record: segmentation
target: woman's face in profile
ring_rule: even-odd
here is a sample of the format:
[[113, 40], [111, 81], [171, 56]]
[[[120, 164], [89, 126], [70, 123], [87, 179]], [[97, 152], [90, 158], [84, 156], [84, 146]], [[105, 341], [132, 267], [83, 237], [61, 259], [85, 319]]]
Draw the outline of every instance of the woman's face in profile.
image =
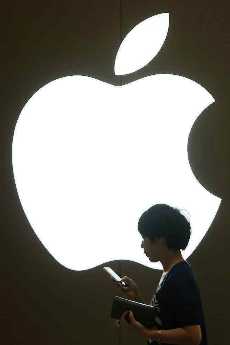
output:
[[144, 250], [145, 255], [149, 258], [150, 261], [154, 262], [158, 262], [160, 260], [161, 254], [160, 256], [162, 244], [160, 239], [150, 240], [149, 238], [145, 237], [144, 237], [142, 241], [142, 242], [141, 246]]

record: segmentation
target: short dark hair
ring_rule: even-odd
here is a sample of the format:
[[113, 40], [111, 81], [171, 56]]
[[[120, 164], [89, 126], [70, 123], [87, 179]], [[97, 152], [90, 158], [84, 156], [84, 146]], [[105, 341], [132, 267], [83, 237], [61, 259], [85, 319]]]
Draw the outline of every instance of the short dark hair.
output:
[[141, 216], [138, 222], [138, 230], [143, 238], [146, 237], [153, 241], [160, 238], [164, 238], [169, 249], [176, 250], [184, 250], [187, 246], [190, 238], [191, 232], [191, 228], [190, 223], [185, 216], [181, 213], [179, 209], [170, 206], [165, 204], [156, 204], [144, 212]]

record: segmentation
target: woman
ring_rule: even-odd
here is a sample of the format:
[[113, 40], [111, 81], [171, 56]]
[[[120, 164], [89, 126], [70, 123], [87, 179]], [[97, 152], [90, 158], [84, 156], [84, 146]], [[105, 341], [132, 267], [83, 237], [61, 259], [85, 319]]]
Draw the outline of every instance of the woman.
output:
[[[135, 319], [133, 313], [130, 311], [124, 313], [121, 318], [122, 322], [126, 322], [148, 340], [148, 343], [153, 345], [158, 344], [197, 345], [207, 345], [206, 330], [199, 289], [194, 277], [190, 266], [183, 258], [181, 251], [187, 247], [190, 237], [190, 224], [186, 218], [181, 214], [179, 210], [164, 204], [156, 204], [142, 214], [138, 223], [138, 229], [143, 239], [141, 247], [151, 262], [156, 262], [160, 261], [163, 267], [163, 273], [156, 291], [151, 302], [157, 312], [162, 325], [161, 329], [148, 329]], [[119, 286], [128, 298], [143, 302], [137, 284], [130, 278], [126, 276], [121, 279], [126, 283], [126, 287]]]

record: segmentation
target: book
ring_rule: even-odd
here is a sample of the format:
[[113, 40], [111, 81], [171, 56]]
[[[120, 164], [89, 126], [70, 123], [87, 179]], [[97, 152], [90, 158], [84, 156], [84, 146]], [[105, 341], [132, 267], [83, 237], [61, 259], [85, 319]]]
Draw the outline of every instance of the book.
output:
[[122, 315], [125, 311], [131, 310], [133, 313], [136, 320], [143, 324], [146, 328], [151, 328], [155, 327], [160, 328], [161, 324], [161, 321], [158, 314], [153, 306], [135, 301], [124, 298], [123, 297], [115, 296], [113, 299], [112, 307], [111, 312], [111, 318], [116, 319], [120, 319]]

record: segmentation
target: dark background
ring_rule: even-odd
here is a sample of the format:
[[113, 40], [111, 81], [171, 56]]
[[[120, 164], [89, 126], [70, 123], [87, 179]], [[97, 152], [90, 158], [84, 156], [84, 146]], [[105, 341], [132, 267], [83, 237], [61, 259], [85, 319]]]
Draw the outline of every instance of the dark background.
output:
[[[221, 206], [206, 236], [189, 260], [199, 282], [206, 318], [210, 345], [229, 345], [229, 266], [230, 252], [229, 247], [230, 163], [229, 146], [230, 138], [229, 103], [230, 35], [229, 12], [230, 6], [228, 1], [181, 1], [119, 0], [32, 1], [2, 2], [0, 15], [1, 53], [0, 76], [1, 80], [0, 151], [1, 226], [0, 239], [0, 302], [1, 342], [6, 345], [95, 344], [145, 344], [144, 339], [127, 329], [116, 330], [109, 317], [112, 297], [118, 293], [99, 266], [86, 272], [69, 271], [57, 263], [46, 250], [35, 235], [23, 212], [16, 190], [13, 176], [11, 156], [13, 134], [17, 119], [26, 101], [41, 87], [54, 79], [73, 74], [83, 74], [117, 85], [149, 75], [159, 73], [179, 74], [192, 79], [204, 86], [217, 101], [198, 118], [191, 131], [188, 144], [189, 160], [195, 175], [206, 189], [222, 198]], [[121, 78], [114, 75], [113, 71], [115, 56], [123, 37], [138, 23], [151, 16], [163, 12], [170, 12], [170, 29], [167, 40], [158, 56], [140, 71]], [[137, 281], [145, 297], [149, 299], [161, 273], [128, 261], [109, 263], [119, 273], [129, 275]]]

